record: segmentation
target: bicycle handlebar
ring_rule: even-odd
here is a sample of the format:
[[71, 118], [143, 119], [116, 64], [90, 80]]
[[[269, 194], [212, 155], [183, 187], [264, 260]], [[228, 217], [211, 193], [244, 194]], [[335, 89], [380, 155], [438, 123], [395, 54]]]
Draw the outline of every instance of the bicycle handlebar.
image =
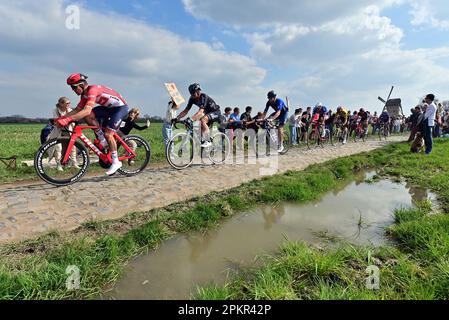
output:
[[178, 123], [183, 124], [189, 129], [193, 128], [193, 121], [189, 118], [188, 118], [184, 120], [180, 120], [174, 119], [172, 121], [172, 125], [173, 125], [175, 129], [180, 129], [175, 125]]

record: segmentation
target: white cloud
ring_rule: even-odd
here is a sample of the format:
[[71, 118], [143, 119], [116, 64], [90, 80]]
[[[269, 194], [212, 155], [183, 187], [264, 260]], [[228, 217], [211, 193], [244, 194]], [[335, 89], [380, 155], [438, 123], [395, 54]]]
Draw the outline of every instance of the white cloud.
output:
[[184, 5], [186, 10], [194, 16], [198, 18], [232, 25], [243, 26], [265, 26], [279, 23], [284, 24], [296, 24], [319, 25], [327, 21], [348, 17], [361, 12], [369, 5], [375, 5], [379, 7], [384, 7], [403, 2], [402, 0], [360, 0], [356, 1], [348, 0], [303, 0], [299, 1], [295, 0], [281, 0], [277, 1], [267, 0], [252, 0], [248, 1], [234, 0], [229, 0], [225, 1], [219, 0], [183, 0]]
[[397, 48], [403, 36], [402, 30], [393, 25], [389, 18], [380, 16], [378, 7], [369, 6], [359, 14], [349, 17], [330, 21], [318, 26], [310, 27], [293, 24], [279, 24], [273, 27], [271, 31], [246, 34], [247, 39], [251, 44], [254, 57], [274, 63], [286, 65], [298, 65], [314, 63], [316, 65], [326, 64], [330, 61], [335, 62], [343, 58], [354, 57], [377, 48]]
[[[396, 85], [395, 94], [403, 98], [405, 108], [416, 103], [417, 98], [430, 91], [443, 95], [449, 83], [447, 79], [448, 69], [438, 63], [447, 56], [449, 48], [445, 47], [434, 49], [425, 48], [413, 50], [403, 50], [404, 33], [390, 18], [383, 15], [384, 9], [395, 5], [401, 9], [410, 8], [410, 2], [418, 0], [364, 1], [283, 1], [276, 2], [259, 0], [241, 2], [238, 6], [233, 0], [220, 3], [216, 0], [206, 1], [184, 0], [185, 8], [196, 17], [239, 27], [250, 44], [253, 57], [261, 63], [272, 65], [276, 75], [269, 73], [267, 82], [271, 82], [271, 86], [291, 97], [295, 104], [308, 105], [321, 101], [335, 107], [341, 103], [351, 107], [366, 106], [378, 111], [382, 107], [377, 100], [377, 95], [383, 95], [390, 85]], [[420, 14], [430, 18], [443, 4], [437, 0], [419, 1], [434, 4], [434, 8], [426, 6], [427, 11]], [[266, 12], [272, 12], [268, 18]]]
[[253, 59], [237, 53], [225, 52], [223, 47], [217, 40], [213, 45], [203, 42], [187, 40], [173, 33], [114, 13], [102, 14], [81, 7], [81, 29], [77, 31], [65, 29], [65, 9], [63, 0], [47, 0], [38, 2], [20, 1], [0, 2], [0, 54], [1, 58], [0, 93], [3, 102], [2, 113], [22, 113], [34, 116], [48, 116], [58, 96], [68, 95], [75, 100], [76, 98], [65, 84], [66, 76], [73, 72], [82, 72], [88, 74], [92, 82], [110, 86], [118, 91], [134, 106], [141, 106], [144, 113], [162, 115], [168, 98], [163, 85], [164, 81], [175, 81], [185, 94], [187, 85], [192, 82], [200, 81], [206, 91], [222, 105], [233, 104], [249, 95], [251, 100], [251, 93], [265, 77], [265, 70], [257, 66]]
[[449, 8], [448, 4], [446, 0], [410, 0], [412, 8], [410, 12], [413, 18], [411, 23], [416, 26], [427, 26], [436, 28], [444, 30], [449, 30]]

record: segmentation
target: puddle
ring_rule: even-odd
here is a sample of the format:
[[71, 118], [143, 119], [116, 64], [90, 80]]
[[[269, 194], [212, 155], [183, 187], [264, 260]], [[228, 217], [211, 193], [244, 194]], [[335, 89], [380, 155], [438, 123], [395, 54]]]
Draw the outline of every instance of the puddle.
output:
[[163, 243], [158, 250], [134, 259], [127, 267], [125, 274], [112, 291], [105, 295], [104, 299], [187, 299], [196, 286], [213, 282], [219, 284], [225, 283], [228, 270], [238, 270], [241, 266], [250, 265], [258, 255], [274, 252], [287, 239], [294, 241], [305, 241], [318, 244], [336, 239], [342, 239], [355, 244], [366, 244], [381, 245], [388, 241], [384, 236], [386, 227], [394, 223], [392, 214], [395, 209], [410, 206], [417, 201], [428, 199], [436, 203], [435, 195], [425, 190], [411, 186], [405, 183], [395, 183], [387, 179], [373, 183], [364, 183], [365, 179], [374, 177], [374, 173], [367, 173], [350, 184], [327, 194], [319, 201], [306, 204], [284, 203], [274, 207], [265, 206], [250, 210], [224, 221], [219, 228], [207, 232], [182, 235]]

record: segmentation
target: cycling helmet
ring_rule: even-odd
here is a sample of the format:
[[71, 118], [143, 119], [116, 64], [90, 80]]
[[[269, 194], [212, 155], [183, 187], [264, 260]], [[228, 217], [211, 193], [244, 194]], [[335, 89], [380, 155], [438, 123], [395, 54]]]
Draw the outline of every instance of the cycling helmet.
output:
[[200, 84], [196, 83], [192, 84], [191, 84], [188, 89], [190, 94], [193, 95], [197, 90], [201, 91], [201, 89]]
[[83, 82], [87, 80], [88, 78], [87, 76], [79, 73], [74, 73], [76, 74], [71, 74], [67, 79], [67, 84], [71, 86], [75, 86], [78, 85]]
[[317, 103], [315, 107], [318, 108], [323, 106], [321, 102]]
[[267, 97], [269, 99], [276, 98], [277, 94], [276, 96], [276, 93], [272, 90], [268, 92]]

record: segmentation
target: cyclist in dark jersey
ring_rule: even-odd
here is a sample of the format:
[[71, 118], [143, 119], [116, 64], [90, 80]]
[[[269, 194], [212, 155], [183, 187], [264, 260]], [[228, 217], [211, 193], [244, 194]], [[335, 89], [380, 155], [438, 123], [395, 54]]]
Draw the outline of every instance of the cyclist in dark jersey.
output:
[[369, 117], [367, 112], [362, 108], [359, 111], [358, 115], [360, 119], [362, 126], [365, 132], [366, 135], [368, 131], [368, 117]]
[[201, 147], [206, 148], [211, 146], [209, 126], [215, 122], [219, 122], [221, 118], [220, 106], [216, 104], [212, 98], [206, 94], [201, 92], [200, 84], [196, 83], [189, 86], [189, 92], [191, 96], [185, 109], [180, 113], [176, 119], [178, 121], [187, 115], [193, 105], [199, 106], [199, 111], [190, 118], [194, 121], [200, 120], [201, 122], [202, 143]]

